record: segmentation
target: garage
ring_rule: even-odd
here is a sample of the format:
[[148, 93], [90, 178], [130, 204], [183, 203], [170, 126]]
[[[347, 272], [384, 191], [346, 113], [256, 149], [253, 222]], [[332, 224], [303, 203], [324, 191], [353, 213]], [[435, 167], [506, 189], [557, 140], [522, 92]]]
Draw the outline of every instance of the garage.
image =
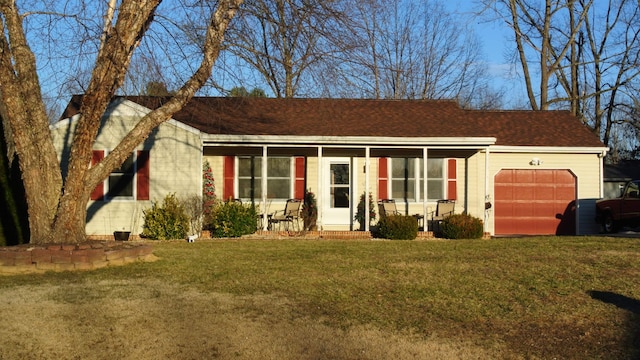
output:
[[495, 177], [494, 181], [495, 191], [495, 235], [509, 235], [522, 234], [526, 235], [575, 234], [575, 217], [576, 177], [570, 170], [540, 170], [506, 169], [500, 171]]

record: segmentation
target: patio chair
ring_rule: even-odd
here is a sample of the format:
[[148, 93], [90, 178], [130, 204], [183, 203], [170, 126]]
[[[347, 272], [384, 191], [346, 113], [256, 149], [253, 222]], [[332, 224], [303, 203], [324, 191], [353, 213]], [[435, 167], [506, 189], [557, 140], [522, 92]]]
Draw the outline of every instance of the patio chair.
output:
[[[396, 204], [394, 199], [383, 199], [378, 202], [378, 206], [380, 217], [385, 217], [391, 215], [403, 215], [397, 209]], [[414, 214], [412, 215], [418, 223], [419, 228], [424, 219], [424, 216], [419, 214]]]
[[453, 214], [455, 209], [455, 201], [451, 200], [438, 200], [437, 203], [436, 210], [433, 212], [431, 212], [430, 226], [433, 231], [439, 230], [439, 226], [443, 219]]
[[280, 230], [284, 223], [285, 231], [288, 231], [290, 223], [299, 231], [300, 225], [299, 227], [300, 212], [302, 205], [302, 199], [289, 199], [286, 203], [284, 210], [277, 211], [269, 215], [269, 224], [268, 225], [270, 231], [273, 224], [278, 224]]
[[380, 218], [382, 218], [388, 216], [397, 215], [401, 215], [397, 210], [395, 200], [393, 199], [383, 199], [378, 201], [378, 210]]

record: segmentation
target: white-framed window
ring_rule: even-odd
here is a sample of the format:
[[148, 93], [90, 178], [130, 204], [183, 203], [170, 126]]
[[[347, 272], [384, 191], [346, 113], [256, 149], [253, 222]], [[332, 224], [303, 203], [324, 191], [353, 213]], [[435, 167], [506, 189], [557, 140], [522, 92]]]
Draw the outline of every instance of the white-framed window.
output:
[[[293, 160], [289, 157], [267, 157], [267, 198], [272, 199], [287, 199], [291, 198], [292, 188]], [[239, 156], [237, 170], [238, 194], [241, 199], [258, 199], [262, 198], [262, 157], [256, 156]]]
[[[150, 154], [148, 150], [137, 150], [128, 157], [119, 168], [115, 169], [111, 174], [92, 191], [91, 196], [91, 200], [98, 201], [121, 200], [149, 200], [150, 182]], [[92, 150], [92, 160], [91, 165], [94, 166], [102, 160], [107, 152], [106, 150]]]
[[133, 155], [130, 155], [119, 168], [116, 169], [110, 174], [106, 183], [106, 196], [110, 199], [134, 199], [134, 183], [135, 173], [134, 159]]
[[[403, 201], [416, 202], [423, 201], [423, 195], [424, 183], [422, 167], [423, 167], [423, 158], [391, 158], [390, 175], [391, 198], [397, 201]], [[432, 201], [443, 199], [445, 192], [445, 161], [441, 158], [427, 158], [427, 177], [428, 193], [427, 200]]]

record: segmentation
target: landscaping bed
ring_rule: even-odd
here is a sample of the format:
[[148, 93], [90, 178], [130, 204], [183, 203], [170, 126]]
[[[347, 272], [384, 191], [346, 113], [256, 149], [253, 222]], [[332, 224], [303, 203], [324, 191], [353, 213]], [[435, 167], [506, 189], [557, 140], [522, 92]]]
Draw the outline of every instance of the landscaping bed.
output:
[[79, 244], [55, 244], [33, 245], [29, 244], [9, 247], [0, 247], [0, 273], [16, 273], [73, 270], [89, 270], [109, 266], [124, 264], [142, 260], [147, 261], [154, 260], [153, 247], [147, 243], [141, 243], [114, 241], [90, 241]]

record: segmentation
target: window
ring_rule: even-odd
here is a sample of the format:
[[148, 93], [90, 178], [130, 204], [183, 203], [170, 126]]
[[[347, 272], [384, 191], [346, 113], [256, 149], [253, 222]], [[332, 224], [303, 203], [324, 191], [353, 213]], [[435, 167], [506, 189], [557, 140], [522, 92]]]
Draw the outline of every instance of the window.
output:
[[[419, 158], [391, 158], [391, 197], [396, 200], [403, 201], [423, 201], [423, 194], [424, 182], [422, 174], [422, 169], [423, 159]], [[444, 188], [445, 184], [444, 173], [444, 159], [429, 158], [427, 161], [427, 170], [428, 200], [438, 200], [444, 198]]]
[[444, 190], [445, 185], [444, 172], [444, 159], [427, 159], [427, 182], [428, 200], [436, 200], [445, 199]]
[[[108, 176], [106, 180], [99, 184], [91, 193], [91, 200], [96, 200], [100, 201], [112, 199], [149, 200], [150, 197], [149, 178], [149, 150], [140, 150], [129, 156], [119, 168], [115, 170]], [[92, 166], [97, 164], [105, 157], [105, 150], [93, 150], [92, 159]]]
[[[243, 199], [260, 199], [262, 196], [262, 157], [248, 156], [250, 157], [238, 157], [238, 185], [239, 197]], [[291, 167], [291, 158], [285, 157], [271, 157], [267, 159], [267, 198], [272, 199], [287, 199], [291, 197], [291, 176], [292, 172]]]
[[109, 175], [107, 183], [107, 197], [112, 199], [117, 198], [133, 198], [134, 194], [133, 190], [134, 188], [134, 178], [135, 172], [133, 155], [130, 155], [119, 168], [115, 170]]

